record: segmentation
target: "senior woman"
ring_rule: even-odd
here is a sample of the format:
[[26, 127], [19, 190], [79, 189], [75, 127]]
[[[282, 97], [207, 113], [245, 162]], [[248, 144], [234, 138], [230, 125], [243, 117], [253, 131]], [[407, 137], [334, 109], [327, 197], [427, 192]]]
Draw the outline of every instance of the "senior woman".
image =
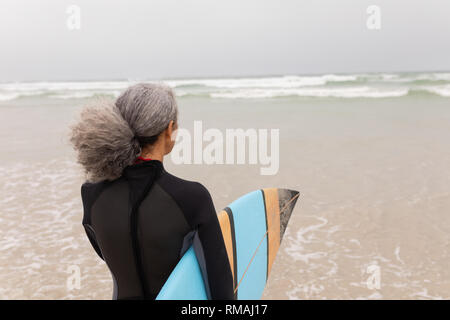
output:
[[166, 86], [158, 84], [138, 84], [128, 88], [116, 101], [103, 103], [83, 109], [79, 122], [72, 127], [71, 141], [78, 154], [78, 161], [85, 169], [88, 181], [82, 185], [81, 192], [84, 210], [83, 223], [87, 236], [98, 255], [104, 260], [111, 271], [114, 283], [113, 299], [154, 299], [185, 251], [194, 243], [204, 279], [209, 299], [233, 299], [233, 286], [232, 275], [216, 212], [209, 191], [199, 183], [183, 180], [167, 172], [163, 165], [163, 158], [172, 150], [174, 143], [173, 134], [177, 127], [177, 104], [172, 90]]

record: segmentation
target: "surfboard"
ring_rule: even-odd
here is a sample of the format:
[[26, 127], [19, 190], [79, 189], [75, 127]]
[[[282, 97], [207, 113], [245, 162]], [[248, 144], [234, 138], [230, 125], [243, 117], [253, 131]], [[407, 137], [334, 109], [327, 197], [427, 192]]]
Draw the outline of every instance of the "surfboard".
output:
[[[264, 289], [281, 242], [296, 202], [299, 196], [299, 192], [286, 189], [268, 188], [254, 191], [243, 196], [233, 202], [218, 214], [218, 218], [227, 252], [229, 261], [233, 276], [233, 284], [235, 299], [241, 300], [246, 299], [253, 300], [260, 299]], [[192, 245], [180, 260], [157, 296], [156, 300], [208, 300], [207, 294], [200, 267]]]

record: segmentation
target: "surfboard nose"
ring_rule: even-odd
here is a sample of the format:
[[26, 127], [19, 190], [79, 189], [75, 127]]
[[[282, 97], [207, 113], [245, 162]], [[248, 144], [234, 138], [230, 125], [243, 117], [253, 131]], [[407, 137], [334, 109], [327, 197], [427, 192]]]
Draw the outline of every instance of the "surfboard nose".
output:
[[[298, 200], [300, 194], [299, 191], [288, 189], [278, 189], [278, 195], [280, 203], [280, 212], [283, 207], [288, 206], [292, 209], [295, 205], [297, 200]], [[287, 210], [289, 209], [284, 209]]]
[[287, 196], [288, 197], [291, 199], [295, 198], [295, 201], [297, 201], [298, 197], [300, 193], [300, 192], [295, 190], [289, 189], [279, 189], [279, 192], [284, 192]]
[[289, 220], [291, 216], [294, 207], [300, 195], [299, 191], [288, 189], [278, 189], [278, 193], [280, 210], [280, 242], [281, 242]]

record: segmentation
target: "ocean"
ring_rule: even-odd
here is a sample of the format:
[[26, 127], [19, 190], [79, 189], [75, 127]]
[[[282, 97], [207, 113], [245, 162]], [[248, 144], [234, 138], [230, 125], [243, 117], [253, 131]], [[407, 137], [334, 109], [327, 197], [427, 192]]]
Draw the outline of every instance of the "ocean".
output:
[[[168, 156], [164, 164], [168, 171], [185, 179], [199, 181], [209, 189], [218, 211], [242, 194], [264, 187], [281, 187], [299, 190], [301, 195], [286, 232], [264, 294], [263, 299], [450, 299], [450, 215], [450, 72], [396, 73], [300, 75], [215, 79], [166, 79], [161, 81], [174, 88], [180, 109], [180, 126], [192, 131], [194, 121], [202, 121], [204, 128], [279, 129], [279, 169], [276, 175], [260, 175], [260, 165], [244, 164], [174, 164]], [[80, 186], [85, 177], [68, 142], [69, 129], [83, 106], [100, 97], [116, 97], [128, 86], [144, 80], [131, 79], [116, 81], [83, 81], [0, 83], [0, 234], [0, 299], [111, 299], [112, 281], [108, 269], [91, 248], [81, 225], [82, 213]], [[80, 274], [79, 286], [69, 286], [74, 270]]]
[[[400, 97], [425, 94], [450, 97], [450, 73], [378, 73], [376, 74], [359, 74], [337, 75], [333, 74], [302, 76], [292, 75], [255, 78], [208, 79], [194, 79], [160, 80], [175, 89], [178, 96], [191, 96], [228, 99], [243, 98], [309, 97], [350, 98], [377, 98]], [[56, 99], [70, 99], [87, 98], [99, 95], [108, 95], [116, 97], [129, 85], [139, 82], [153, 82], [147, 81], [127, 80], [129, 81], [79, 81], [49, 82], [9, 83], [0, 83], [0, 101], [7, 101], [29, 96]]]

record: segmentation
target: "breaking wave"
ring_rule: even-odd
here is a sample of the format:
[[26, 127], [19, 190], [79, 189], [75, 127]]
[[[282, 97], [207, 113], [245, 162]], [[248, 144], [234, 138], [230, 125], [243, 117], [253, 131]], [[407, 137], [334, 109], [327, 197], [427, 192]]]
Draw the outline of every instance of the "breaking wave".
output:
[[[378, 98], [403, 97], [412, 94], [425, 94], [446, 97], [450, 97], [450, 73], [374, 73], [372, 74], [334, 74], [303, 76], [293, 75], [253, 78], [192, 79], [172, 79], [157, 81], [165, 83], [173, 88], [179, 97], [193, 96], [226, 99], [249, 99], [287, 97], [342, 98]], [[116, 97], [129, 86], [142, 81], [66, 81], [67, 82], [46, 82], [0, 83], [0, 101], [8, 101], [30, 97], [58, 99], [84, 99], [102, 95]], [[144, 82], [157, 82], [155, 81], [143, 81]]]

